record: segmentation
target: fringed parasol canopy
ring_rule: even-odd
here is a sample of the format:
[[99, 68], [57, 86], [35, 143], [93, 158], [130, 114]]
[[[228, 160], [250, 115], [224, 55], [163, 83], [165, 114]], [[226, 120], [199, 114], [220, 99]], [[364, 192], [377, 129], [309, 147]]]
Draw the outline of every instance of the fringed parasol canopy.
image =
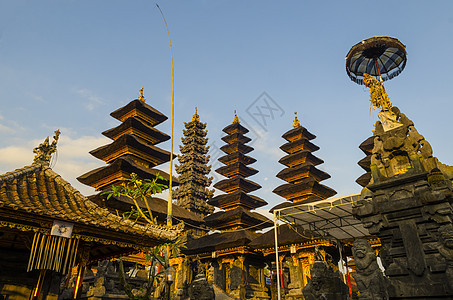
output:
[[404, 70], [407, 61], [406, 54], [405, 45], [395, 38], [386, 36], [376, 36], [364, 40], [353, 46], [346, 57], [346, 71], [351, 80], [362, 85], [364, 84], [364, 73], [374, 76], [384, 81], [394, 78]]

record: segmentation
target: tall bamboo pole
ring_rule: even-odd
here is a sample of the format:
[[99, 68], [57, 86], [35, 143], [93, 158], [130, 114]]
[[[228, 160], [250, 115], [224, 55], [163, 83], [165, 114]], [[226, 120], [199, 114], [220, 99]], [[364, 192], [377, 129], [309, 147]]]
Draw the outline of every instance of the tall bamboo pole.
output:
[[171, 132], [171, 141], [170, 164], [170, 168], [169, 191], [168, 202], [167, 213], [167, 226], [172, 226], [172, 172], [173, 160], [173, 156], [174, 124], [174, 69], [173, 58], [172, 47], [169, 29], [163, 13], [158, 4], [156, 2], [156, 5], [160, 12], [164, 21], [169, 39], [171, 55], [172, 73], [172, 109]]

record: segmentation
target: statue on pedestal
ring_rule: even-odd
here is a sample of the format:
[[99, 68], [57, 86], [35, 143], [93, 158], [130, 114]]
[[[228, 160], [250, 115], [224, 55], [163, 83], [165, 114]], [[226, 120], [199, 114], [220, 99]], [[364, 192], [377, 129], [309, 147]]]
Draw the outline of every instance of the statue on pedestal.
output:
[[388, 284], [382, 272], [378, 266], [375, 252], [368, 241], [363, 239], [355, 239], [352, 250], [357, 273], [354, 277], [360, 293], [359, 299], [364, 300], [381, 300], [389, 299], [388, 290]]

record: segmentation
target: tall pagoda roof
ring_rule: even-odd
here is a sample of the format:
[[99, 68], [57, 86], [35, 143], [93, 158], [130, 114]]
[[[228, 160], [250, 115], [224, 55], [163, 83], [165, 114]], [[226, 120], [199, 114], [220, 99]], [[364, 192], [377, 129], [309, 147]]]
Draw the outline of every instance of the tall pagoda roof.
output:
[[84, 196], [48, 166], [41, 164], [34, 164], [0, 175], [0, 227], [14, 228], [21, 231], [31, 231], [49, 234], [54, 220], [74, 223], [72, 236], [90, 242], [94, 242], [106, 245], [102, 249], [94, 249], [90, 250], [90, 260], [104, 259], [113, 253], [121, 253], [118, 247], [125, 247], [139, 249], [152, 246], [176, 238], [179, 232], [162, 226], [148, 225], [141, 225], [124, 219], [103, 209]]
[[289, 201], [296, 203], [306, 203], [315, 200], [326, 199], [336, 194], [334, 190], [318, 182], [330, 178], [330, 175], [323, 171], [318, 169], [316, 166], [324, 162], [311, 153], [316, 151], [320, 148], [309, 141], [315, 138], [315, 135], [311, 134], [308, 130], [301, 126], [296, 114], [294, 121], [293, 128], [281, 136], [288, 141], [279, 148], [288, 153], [278, 161], [287, 167], [278, 173], [277, 177], [289, 183], [283, 184], [274, 189], [273, 192]]
[[167, 185], [170, 178], [168, 174], [163, 171], [152, 169], [154, 167], [170, 160], [170, 152], [154, 146], [158, 143], [170, 139], [167, 135], [152, 127], [168, 119], [167, 117], [149, 105], [144, 102], [147, 98], [143, 96], [143, 86], [140, 90], [140, 96], [126, 105], [111, 113], [111, 116], [119, 120], [123, 123], [110, 130], [104, 131], [104, 135], [114, 139], [111, 143], [90, 151], [90, 154], [106, 162], [108, 165], [91, 171], [76, 178], [82, 183], [93, 187], [97, 190], [102, 190], [106, 189], [112, 185], [119, 185], [126, 181], [130, 178], [131, 173], [136, 173], [141, 179], [154, 179], [158, 173], [165, 179], [158, 182]]
[[129, 134], [134, 135], [141, 138], [154, 145], [155, 144], [169, 140], [170, 136], [151, 126], [147, 123], [143, 121], [136, 117], [129, 117], [117, 127], [102, 132], [103, 135], [113, 140], [117, 139], [124, 134]]
[[143, 101], [137, 99], [130, 102], [126, 105], [114, 111], [110, 115], [115, 118], [122, 122], [124, 122], [127, 118], [135, 116], [150, 124], [151, 126], [155, 126], [163, 122], [169, 118], [160, 112]]
[[[135, 173], [142, 178], [153, 178], [158, 175], [163, 177], [164, 181], [157, 180], [158, 183], [167, 184], [170, 175], [163, 171], [145, 167], [136, 163], [132, 158], [125, 156], [127, 157], [119, 157], [109, 165], [95, 169], [78, 177], [77, 180], [84, 184], [92, 186], [97, 190], [102, 190], [113, 184], [120, 184], [124, 178], [129, 178], [131, 173]], [[175, 186], [179, 184], [177, 178], [173, 178], [173, 185]]]
[[95, 157], [109, 163], [122, 156], [127, 155], [135, 156], [143, 160], [147, 161], [150, 165], [154, 166], [170, 161], [170, 152], [149, 144], [143, 140], [130, 134], [124, 134], [109, 144], [100, 147], [89, 152], [91, 154]]

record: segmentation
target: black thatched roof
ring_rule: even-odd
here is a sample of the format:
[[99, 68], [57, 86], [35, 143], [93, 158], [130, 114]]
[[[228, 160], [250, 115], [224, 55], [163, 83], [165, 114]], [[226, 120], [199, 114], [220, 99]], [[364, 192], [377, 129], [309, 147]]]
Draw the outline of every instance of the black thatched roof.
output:
[[[285, 224], [277, 227], [277, 231], [278, 245], [280, 246], [299, 243], [310, 240], [317, 237], [311, 231], [306, 230], [299, 226], [293, 225]], [[263, 234], [252, 241], [248, 244], [253, 248], [258, 249], [273, 247], [275, 247], [274, 229], [272, 229]]]
[[259, 235], [245, 230], [237, 231], [220, 233], [216, 233], [204, 236], [200, 238], [190, 241], [186, 244], [187, 248], [180, 250], [185, 254], [189, 254], [189, 255], [202, 253], [211, 252], [219, 250], [247, 245]]
[[223, 223], [226, 226], [232, 226], [227, 223], [240, 219], [242, 224], [247, 224], [248, 226], [252, 226], [257, 225], [253, 230], [260, 230], [270, 226], [274, 223], [264, 216], [258, 213], [249, 211], [240, 206], [236, 208], [225, 212], [221, 211], [208, 216], [204, 219], [207, 225], [213, 227], [221, 229]]

